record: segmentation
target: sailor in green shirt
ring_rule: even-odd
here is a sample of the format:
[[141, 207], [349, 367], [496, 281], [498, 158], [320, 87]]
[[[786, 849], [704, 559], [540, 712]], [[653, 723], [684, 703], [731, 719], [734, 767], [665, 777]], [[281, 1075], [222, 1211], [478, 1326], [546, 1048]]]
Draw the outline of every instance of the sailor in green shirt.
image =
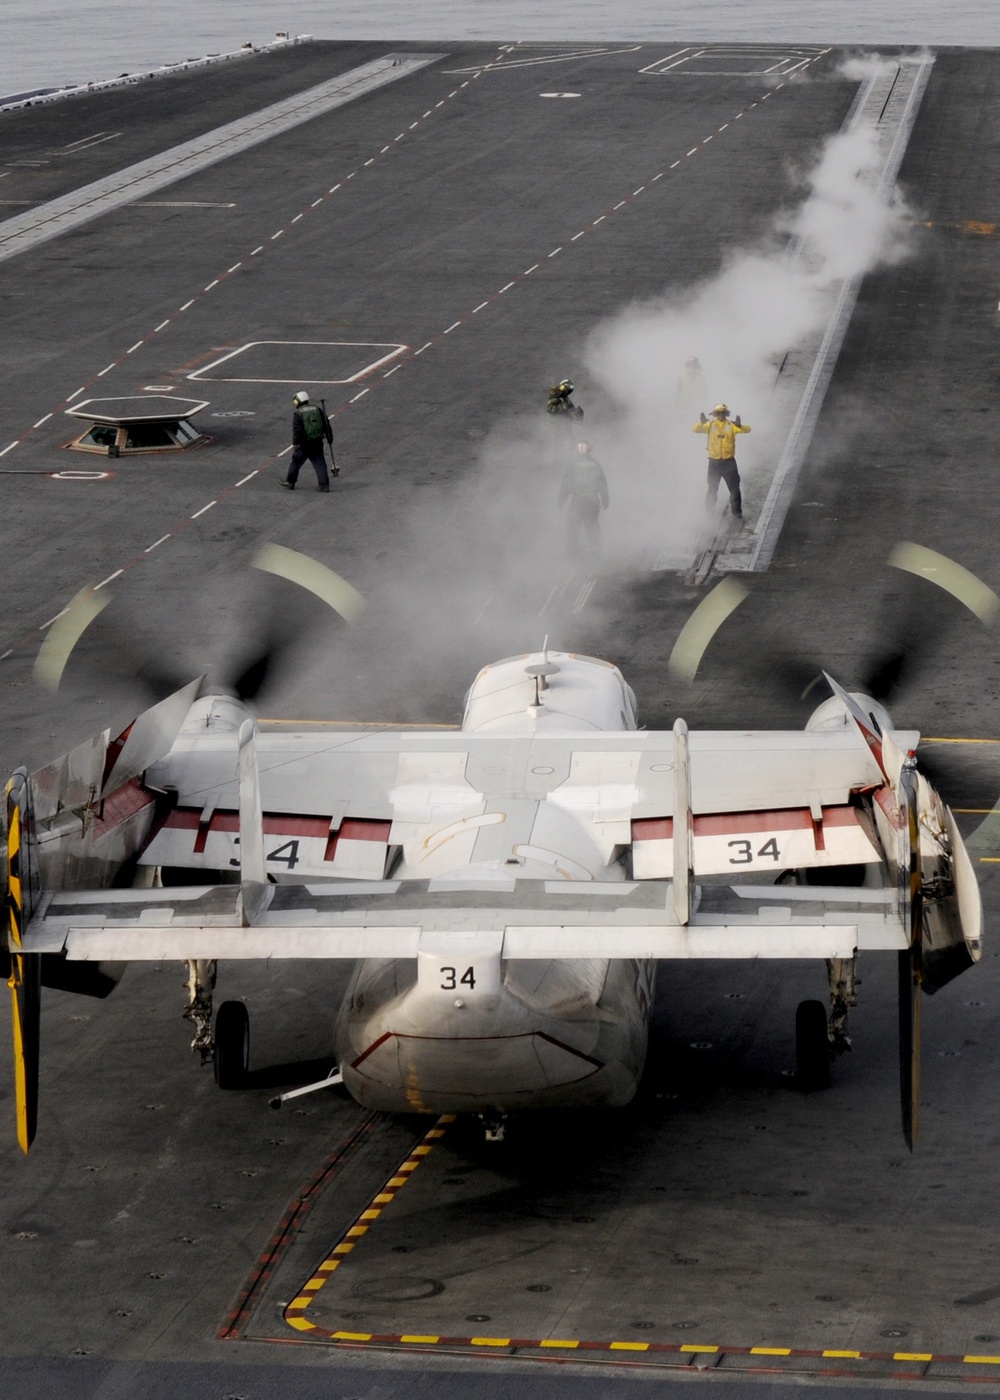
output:
[[609, 504], [608, 484], [603, 469], [592, 455], [589, 443], [581, 441], [577, 444], [576, 453], [564, 470], [559, 489], [559, 504], [567, 506], [567, 541], [569, 554], [576, 559], [581, 553], [581, 532], [592, 554], [600, 551], [599, 515]]

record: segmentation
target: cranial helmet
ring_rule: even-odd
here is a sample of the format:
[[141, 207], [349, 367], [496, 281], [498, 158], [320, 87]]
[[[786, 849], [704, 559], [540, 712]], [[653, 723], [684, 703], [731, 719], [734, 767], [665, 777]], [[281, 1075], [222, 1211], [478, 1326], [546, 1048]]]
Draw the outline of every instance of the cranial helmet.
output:
[[720, 414], [729, 415], [729, 408], [723, 403], [721, 403], [716, 405], [714, 409], [712, 410], [713, 414]]
[[558, 388], [568, 393], [572, 393], [574, 386], [572, 380], [567, 378], [560, 382]]
[[293, 402], [297, 407], [309, 403], [309, 396], [307, 391], [301, 390], [294, 395]]

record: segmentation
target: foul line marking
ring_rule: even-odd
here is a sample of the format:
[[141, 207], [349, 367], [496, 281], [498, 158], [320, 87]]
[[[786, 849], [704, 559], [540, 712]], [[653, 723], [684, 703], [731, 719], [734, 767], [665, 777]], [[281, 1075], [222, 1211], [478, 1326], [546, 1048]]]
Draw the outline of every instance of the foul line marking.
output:
[[232, 1310], [217, 1336], [224, 1340], [238, 1340], [262, 1291], [270, 1281], [307, 1216], [333, 1177], [372, 1129], [382, 1115], [369, 1111], [360, 1124], [348, 1135], [298, 1193], [283, 1215], [275, 1231], [251, 1272]]
[[[448, 1125], [455, 1121], [456, 1114], [443, 1114], [371, 1200], [312, 1275], [302, 1286], [299, 1293], [284, 1309], [283, 1316], [289, 1326], [301, 1332], [317, 1333], [331, 1340], [371, 1341], [371, 1334], [334, 1331], [329, 1332], [319, 1328], [304, 1315], [334, 1271], [338, 1269], [382, 1212], [394, 1199], [436, 1144], [445, 1135]], [[409, 1340], [429, 1341], [438, 1339], [413, 1337]]]

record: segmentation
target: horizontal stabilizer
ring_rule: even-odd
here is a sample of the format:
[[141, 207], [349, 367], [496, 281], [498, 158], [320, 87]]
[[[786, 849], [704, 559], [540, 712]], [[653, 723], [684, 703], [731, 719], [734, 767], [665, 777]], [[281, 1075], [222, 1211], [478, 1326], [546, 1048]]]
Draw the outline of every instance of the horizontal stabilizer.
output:
[[[114, 955], [137, 961], [257, 959], [415, 959], [421, 951], [423, 937], [432, 937], [435, 953], [447, 948], [448, 935], [415, 927], [317, 927], [257, 926], [247, 929], [221, 929], [217, 927], [163, 927], [69, 928], [64, 939], [68, 960], [105, 960]], [[503, 933], [503, 959], [564, 960], [591, 959], [811, 959], [852, 958], [858, 947], [858, 928], [853, 925], [754, 925], [703, 925], [667, 928], [574, 926], [546, 927], [508, 927]]]
[[422, 937], [468, 936], [470, 932], [502, 933], [505, 958], [711, 958], [850, 957], [858, 948], [893, 949], [907, 947], [907, 935], [896, 914], [891, 891], [751, 885], [712, 888], [710, 903], [681, 927], [675, 914], [671, 882], [471, 881], [350, 881], [269, 887], [272, 899], [251, 927], [244, 927], [241, 891], [232, 885], [145, 890], [70, 892], [47, 896], [27, 932], [26, 946], [35, 952], [64, 952], [69, 960], [128, 960], [262, 958], [415, 958]]

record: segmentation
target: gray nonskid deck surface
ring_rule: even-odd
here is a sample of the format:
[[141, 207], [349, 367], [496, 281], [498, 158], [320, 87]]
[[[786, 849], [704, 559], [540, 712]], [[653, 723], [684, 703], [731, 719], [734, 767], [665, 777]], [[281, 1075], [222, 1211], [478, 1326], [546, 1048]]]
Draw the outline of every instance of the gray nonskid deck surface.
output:
[[320, 116], [438, 60], [443, 55], [431, 54], [391, 54], [210, 132], [15, 217], [0, 222], [0, 262], [76, 228], [123, 205], [143, 199], [209, 167]]
[[[760, 123], [708, 145], [702, 166], [637, 198], [573, 243], [573, 236], [740, 109], [746, 80], [642, 84], [637, 69], [667, 55], [666, 46], [491, 74], [449, 99], [460, 79], [439, 69], [490, 63], [497, 49], [483, 44], [191, 176], [170, 190], [181, 208], [123, 207], [7, 261], [0, 272], [6, 328], [0, 363], [4, 506], [0, 749], [6, 766], [44, 763], [94, 731], [126, 724], [136, 703], [89, 681], [69, 699], [30, 689], [31, 646], [15, 646], [84, 587], [124, 567], [106, 625], [139, 630], [168, 662], [214, 664], [260, 606], [242, 582], [244, 563], [263, 538], [314, 554], [369, 596], [366, 618], [309, 642], [302, 671], [267, 696], [267, 714], [292, 719], [454, 723], [479, 664], [550, 643], [619, 663], [650, 727], [796, 725], [805, 717], [759, 674], [774, 641], [793, 641], [853, 680], [871, 652], [889, 543], [909, 536], [951, 554], [998, 587], [993, 533], [993, 241], [962, 226], [987, 220], [1000, 175], [984, 116], [1000, 94], [1000, 60], [993, 52], [938, 54], [900, 174], [931, 224], [915, 259], [864, 284], [772, 567], [683, 694], [666, 680], [665, 657], [698, 595], [635, 567], [599, 574], [586, 608], [539, 616], [554, 580], [555, 482], [535, 460], [508, 497], [476, 456], [484, 440], [534, 418], [596, 321], [629, 301], [692, 284], [762, 232], [787, 197], [786, 168], [841, 126], [858, 87], [826, 69], [764, 105]], [[982, 967], [924, 1003], [923, 1136], [911, 1160], [897, 1129], [893, 962], [866, 959], [851, 1054], [836, 1063], [830, 1094], [802, 1096], [789, 1086], [796, 1002], [826, 994], [822, 967], [670, 967], [659, 978], [650, 1066], [639, 1102], [624, 1114], [524, 1124], [498, 1156], [461, 1133], [430, 1157], [321, 1300], [330, 1329], [401, 1334], [441, 1326], [460, 1338], [530, 1327], [597, 1341], [684, 1340], [727, 1347], [987, 1355], [1000, 1348], [995, 1179], [998, 964], [989, 942]], [[313, 1380], [342, 1394], [606, 1394], [607, 1350], [558, 1373], [538, 1361], [426, 1352], [392, 1356], [295, 1342], [281, 1310], [429, 1125], [375, 1120], [333, 1090], [271, 1112], [275, 1091], [326, 1075], [346, 966], [235, 964], [220, 973], [219, 998], [246, 997], [252, 1020], [252, 1084], [245, 1093], [221, 1094], [189, 1053], [180, 968], [132, 967], [106, 1003], [45, 993], [40, 1131], [29, 1160], [2, 1134], [5, 1325], [0, 1380], [13, 1396], [107, 1393], [109, 1386], [171, 1396], [210, 1374], [223, 1394], [312, 1393]], [[432, 345], [348, 408], [359, 387], [326, 388], [343, 473], [330, 496], [278, 491], [274, 459], [287, 445], [292, 384], [203, 382], [214, 443], [181, 459], [114, 463], [115, 477], [85, 485], [32, 475], [91, 460], [67, 456], [59, 404], [113, 363], [89, 393], [191, 392], [185, 374], [251, 342]], [[892, 703], [899, 719], [932, 735], [996, 739], [997, 658], [990, 639], [958, 621], [927, 651], [920, 679]], [[235, 1343], [217, 1336], [289, 1205], [344, 1142], [354, 1144]], [[967, 753], [961, 807], [990, 808], [1000, 783], [994, 748]], [[500, 601], [481, 618], [483, 563], [518, 535], [533, 543], [519, 567], [489, 580]], [[948, 1362], [927, 1383], [998, 1375], [989, 1365]], [[613, 501], [625, 513], [630, 489], [607, 441]], [[3, 198], [30, 197], [30, 170], [4, 178]], [[265, 242], [269, 249], [205, 295], [200, 290]], [[807, 1377], [847, 1362], [810, 1356], [789, 1369]], [[347, 193], [290, 222], [355, 169]], [[988, 918], [997, 910], [995, 865], [982, 865]], [[212, 127], [253, 109], [244, 89]], [[606, 409], [580, 385], [590, 430]], [[443, 1283], [423, 1301], [399, 1278]], [[0, 1111], [13, 1118], [9, 1081], [0, 1078]]]

